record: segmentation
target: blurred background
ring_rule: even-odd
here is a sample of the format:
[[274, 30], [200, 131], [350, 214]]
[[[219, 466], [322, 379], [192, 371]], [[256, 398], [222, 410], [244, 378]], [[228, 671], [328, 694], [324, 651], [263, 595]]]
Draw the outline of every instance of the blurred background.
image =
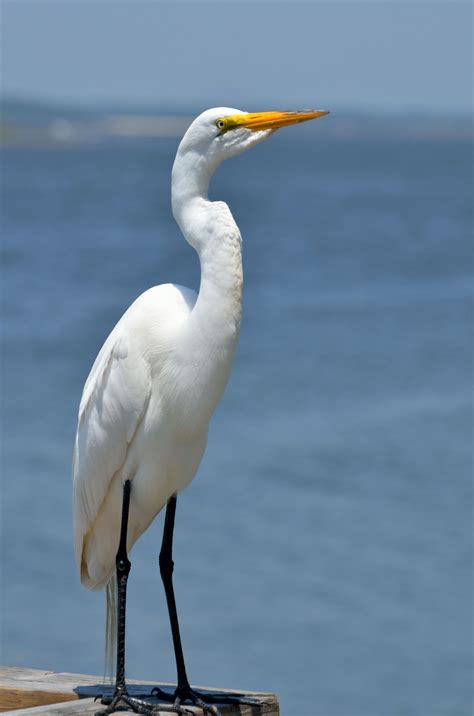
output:
[[[170, 216], [170, 172], [179, 139], [195, 113], [219, 104], [248, 110], [322, 108], [332, 112], [319, 122], [281, 131], [265, 144], [221, 167], [213, 182], [210, 196], [228, 201], [244, 236], [245, 291], [242, 332], [232, 378], [212, 424], [208, 448], [197, 478], [178, 502], [175, 556], [176, 592], [190, 677], [194, 683], [277, 692], [286, 716], [446, 716], [472, 711], [472, 591], [471, 392], [472, 324], [471, 3], [458, 2], [190, 2], [3, 0], [1, 7], [2, 304], [2, 660], [4, 664], [103, 674], [104, 597], [80, 587], [72, 550], [70, 462], [80, 393], [94, 357], [111, 328], [135, 297], [153, 284], [171, 281], [199, 288], [199, 264]], [[161, 515], [133, 550], [128, 615], [128, 676], [170, 682], [175, 679], [171, 640], [158, 568]]]

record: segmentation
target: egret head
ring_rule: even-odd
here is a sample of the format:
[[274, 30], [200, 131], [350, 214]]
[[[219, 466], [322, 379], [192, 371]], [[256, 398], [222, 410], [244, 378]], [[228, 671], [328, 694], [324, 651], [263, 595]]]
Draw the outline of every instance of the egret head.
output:
[[172, 178], [172, 201], [173, 215], [185, 234], [183, 214], [191, 199], [197, 197], [206, 197], [211, 176], [222, 161], [239, 154], [271, 135], [278, 128], [323, 116], [328, 112], [317, 110], [307, 110], [299, 112], [284, 112], [278, 111], [254, 113], [246, 113], [236, 109], [221, 107], [207, 110], [197, 117], [191, 124], [180, 143], [173, 167]]
[[203, 159], [213, 169], [225, 159], [238, 155], [268, 137], [277, 129], [281, 127], [305, 121], [326, 115], [326, 111], [312, 110], [293, 112], [272, 111], [268, 112], [248, 113], [232, 108], [220, 107], [207, 110], [195, 119], [185, 134], [178, 150], [180, 154], [190, 152]]

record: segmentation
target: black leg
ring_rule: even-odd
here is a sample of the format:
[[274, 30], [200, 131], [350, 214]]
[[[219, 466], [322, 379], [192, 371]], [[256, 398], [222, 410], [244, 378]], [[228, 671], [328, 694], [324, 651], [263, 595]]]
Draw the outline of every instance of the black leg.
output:
[[116, 681], [116, 692], [126, 693], [127, 691], [125, 680], [125, 635], [127, 583], [131, 565], [129, 560], [126, 547], [131, 486], [131, 482], [127, 480], [124, 485], [123, 498], [121, 528], [119, 547], [116, 557], [116, 565], [118, 596], [118, 619]]
[[153, 714], [153, 706], [144, 701], [130, 696], [127, 689], [125, 677], [125, 632], [127, 583], [131, 565], [128, 556], [126, 547], [131, 487], [131, 483], [129, 479], [124, 483], [120, 539], [116, 559], [117, 588], [118, 596], [117, 647], [116, 682], [113, 698], [102, 697], [102, 703], [108, 707], [97, 712], [95, 716], [105, 716], [114, 712], [120, 707], [125, 707], [141, 714]]
[[174, 494], [168, 502], [166, 511], [163, 537], [159, 559], [160, 571], [165, 591], [171, 627], [174, 648], [176, 661], [178, 690], [189, 690], [190, 686], [187, 676], [184, 660], [173, 585], [172, 577], [174, 569], [174, 564], [172, 556], [173, 537], [177, 498]]
[[[168, 501], [165, 518], [163, 537], [159, 559], [160, 571], [165, 591], [171, 627], [177, 670], [177, 687], [174, 694], [174, 702], [173, 706], [177, 711], [183, 708], [182, 703], [187, 700], [203, 709], [204, 713], [209, 713], [219, 716], [219, 712], [217, 708], [206, 703], [193, 691], [189, 683], [186, 671], [182, 647], [172, 578], [174, 567], [172, 556], [173, 537], [177, 498], [174, 494]], [[167, 694], [157, 688], [152, 691], [160, 697], [168, 698]]]
[[180, 714], [183, 702], [188, 701], [202, 709], [204, 713], [209, 713], [215, 716], [221, 716], [216, 704], [248, 704], [254, 706], [265, 705], [253, 699], [229, 695], [218, 696], [210, 694], [199, 694], [191, 688], [186, 671], [182, 647], [172, 578], [174, 567], [172, 556], [173, 538], [177, 498], [174, 494], [168, 501], [166, 512], [163, 536], [159, 559], [160, 571], [165, 591], [168, 608], [175, 654], [177, 673], [177, 687], [173, 696], [158, 688], [153, 689], [153, 693], [166, 700], [174, 700], [173, 708]]
[[[107, 707], [97, 712], [95, 716], [106, 716], [124, 708], [140, 714], [151, 716], [159, 711], [183, 714], [193, 714], [182, 705], [187, 700], [203, 709], [204, 713], [209, 713], [220, 716], [220, 711], [210, 703], [256, 703], [251, 700], [243, 700], [228, 698], [205, 697], [207, 703], [190, 687], [186, 672], [181, 642], [172, 579], [173, 567], [172, 546], [176, 505], [176, 495], [169, 500], [166, 513], [162, 546], [160, 554], [160, 569], [164, 585], [168, 606], [176, 658], [178, 681], [172, 705], [153, 705], [130, 695], [127, 688], [125, 676], [125, 634], [127, 582], [131, 566], [126, 549], [131, 486], [131, 481], [124, 482], [120, 539], [116, 559], [118, 602], [117, 637], [117, 659], [115, 691], [112, 697], [102, 697], [102, 703]], [[159, 696], [168, 697], [162, 690], [154, 689]]]

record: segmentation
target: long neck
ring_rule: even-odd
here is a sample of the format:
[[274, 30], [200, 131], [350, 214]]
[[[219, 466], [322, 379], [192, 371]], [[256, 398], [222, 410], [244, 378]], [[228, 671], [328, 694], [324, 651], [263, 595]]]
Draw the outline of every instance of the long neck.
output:
[[192, 321], [205, 339], [221, 347], [236, 341], [240, 324], [243, 276], [242, 269], [242, 244], [239, 230], [227, 205], [222, 202], [211, 202], [208, 197], [208, 188], [210, 179], [217, 166], [206, 162], [202, 156], [190, 152], [182, 154], [178, 152], [173, 169], [172, 180], [172, 202], [173, 214], [186, 239], [196, 250], [199, 256], [201, 268], [201, 280], [199, 294], [192, 315]]

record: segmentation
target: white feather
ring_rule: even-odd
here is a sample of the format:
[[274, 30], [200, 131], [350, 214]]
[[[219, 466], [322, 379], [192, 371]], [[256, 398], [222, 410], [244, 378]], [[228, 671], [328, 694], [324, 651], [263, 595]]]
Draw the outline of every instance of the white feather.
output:
[[[120, 320], [106, 341], [95, 362], [85, 385], [80, 405], [73, 465], [75, 555], [82, 582], [91, 589], [98, 589], [107, 584], [115, 567], [114, 561], [118, 543], [121, 512], [122, 488], [125, 479], [145, 478], [154, 483], [140, 491], [134, 488], [129, 527], [129, 548], [174, 491], [169, 479], [170, 466], [162, 454], [169, 455], [169, 450], [163, 451], [161, 443], [167, 430], [161, 423], [163, 402], [169, 395], [159, 387], [165, 374], [170, 372], [170, 362], [175, 359], [183, 324], [195, 301], [195, 292], [172, 285], [164, 285], [150, 289], [139, 297]], [[136, 500], [147, 492], [153, 501], [152, 516], [148, 508], [141, 514]]]

